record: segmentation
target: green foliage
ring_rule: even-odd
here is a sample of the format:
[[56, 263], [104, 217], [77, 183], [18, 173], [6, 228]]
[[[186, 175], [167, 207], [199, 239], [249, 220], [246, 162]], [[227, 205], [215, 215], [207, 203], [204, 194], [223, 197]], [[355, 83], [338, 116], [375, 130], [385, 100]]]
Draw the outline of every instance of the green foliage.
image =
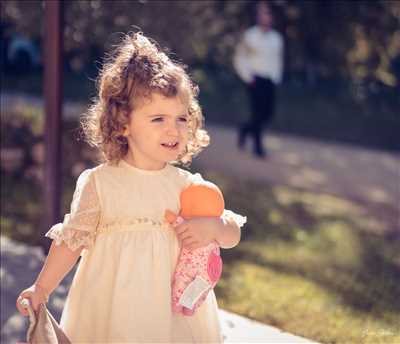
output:
[[[42, 108], [24, 104], [17, 105], [15, 112], [5, 112], [2, 116], [1, 128], [2, 138], [2, 149], [18, 149], [22, 150], [22, 155], [14, 153], [2, 155], [1, 202], [2, 206], [1, 225], [2, 234], [9, 236], [14, 239], [32, 244], [38, 243], [38, 233], [43, 229], [44, 219], [43, 181], [44, 165], [41, 157], [43, 153], [40, 149], [45, 147], [38, 147], [37, 152], [33, 152], [33, 144], [43, 145], [44, 116]], [[61, 201], [61, 222], [63, 214], [68, 214], [77, 176], [84, 169], [94, 165], [95, 151], [83, 142], [79, 129], [79, 122], [65, 120], [63, 124], [63, 137], [61, 173], [63, 194]]]
[[31, 243], [36, 243], [37, 237], [36, 233], [40, 225], [40, 219], [42, 215], [42, 195], [40, 186], [27, 180], [17, 179], [3, 172], [1, 180], [1, 202], [2, 206], [1, 225], [1, 229], [2, 235], [6, 235], [16, 240]]
[[[400, 50], [399, 39], [400, 31], [398, 25], [400, 9], [400, 2], [383, 0], [373, 1], [277, 1], [269, 1], [275, 8], [276, 26], [283, 33], [286, 43], [286, 71], [289, 78], [303, 78], [310, 83], [314, 83], [314, 79], [340, 76], [352, 80], [355, 87], [355, 95], [361, 98], [374, 93], [373, 87], [392, 87], [399, 84], [399, 68]], [[206, 1], [131, 1], [126, 0], [108, 1], [93, 0], [89, 1], [64, 1], [65, 31], [65, 42], [64, 46], [69, 66], [76, 71], [81, 71], [85, 65], [92, 65], [95, 59], [99, 61], [104, 49], [108, 51], [119, 39], [122, 33], [137, 28], [159, 41], [161, 46], [167, 46], [180, 59], [191, 65], [198, 64], [214, 64], [230, 67], [232, 53], [243, 30], [254, 22], [254, 1], [247, 0], [225, 1], [210, 0]], [[19, 31], [31, 37], [41, 40], [41, 26], [44, 16], [43, 1], [10, 1], [1, 2], [2, 21], [8, 21]], [[397, 67], [393, 66], [397, 60]]]

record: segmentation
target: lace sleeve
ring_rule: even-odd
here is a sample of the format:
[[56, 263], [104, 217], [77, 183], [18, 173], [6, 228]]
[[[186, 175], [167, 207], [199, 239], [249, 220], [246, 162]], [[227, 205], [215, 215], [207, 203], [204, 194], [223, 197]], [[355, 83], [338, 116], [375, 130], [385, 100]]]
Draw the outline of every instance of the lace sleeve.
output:
[[71, 204], [70, 213], [65, 215], [62, 223], [55, 224], [45, 235], [45, 236], [55, 240], [57, 246], [64, 241], [67, 245], [73, 251], [82, 246], [86, 249], [90, 249], [93, 245], [95, 240], [95, 233], [100, 217], [100, 205], [93, 174], [93, 170], [89, 169], [82, 172], [78, 179]]
[[225, 209], [221, 217], [228, 221], [232, 220], [233, 221], [240, 227], [241, 227], [247, 222], [247, 218], [248, 217], [237, 214], [230, 210], [227, 210]]
[[185, 177], [184, 188], [185, 188], [193, 184], [201, 184], [205, 182], [200, 173], [195, 173], [193, 174], [187, 171], [185, 171]]

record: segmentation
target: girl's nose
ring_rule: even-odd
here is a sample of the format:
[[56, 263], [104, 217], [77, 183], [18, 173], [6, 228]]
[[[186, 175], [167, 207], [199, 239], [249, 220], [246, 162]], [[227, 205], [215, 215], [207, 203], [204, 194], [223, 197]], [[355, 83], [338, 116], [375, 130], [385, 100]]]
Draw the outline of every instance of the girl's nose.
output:
[[170, 123], [167, 128], [167, 133], [170, 135], [176, 135], [176, 137], [179, 133], [179, 130], [178, 123]]

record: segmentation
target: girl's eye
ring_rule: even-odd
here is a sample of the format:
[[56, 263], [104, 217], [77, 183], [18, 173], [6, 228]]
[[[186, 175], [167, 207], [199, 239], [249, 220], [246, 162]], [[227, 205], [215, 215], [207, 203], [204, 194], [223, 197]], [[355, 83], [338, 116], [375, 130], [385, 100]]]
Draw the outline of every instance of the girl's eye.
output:
[[185, 117], [181, 117], [180, 116], [179, 121], [183, 122], [187, 122], [187, 118]]
[[158, 117], [153, 119], [152, 118], [152, 122], [159, 122], [163, 121], [163, 118], [162, 117]]

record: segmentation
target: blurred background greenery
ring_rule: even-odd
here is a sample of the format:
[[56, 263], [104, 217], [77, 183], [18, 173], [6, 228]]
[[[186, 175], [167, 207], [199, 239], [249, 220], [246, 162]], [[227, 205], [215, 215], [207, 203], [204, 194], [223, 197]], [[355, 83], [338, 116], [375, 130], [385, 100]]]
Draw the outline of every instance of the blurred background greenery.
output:
[[[301, 191], [284, 185], [269, 185], [232, 178], [215, 171], [201, 170], [194, 163], [194, 168], [219, 185], [232, 209], [249, 216], [241, 244], [233, 250], [224, 251], [224, 275], [217, 288], [218, 301], [222, 307], [323, 343], [400, 343], [400, 266], [398, 226], [392, 217], [376, 216], [366, 204], [322, 193]], [[284, 81], [279, 89], [277, 113], [270, 129], [276, 133], [286, 133], [341, 143], [347, 143], [397, 154], [400, 149], [400, 1], [294, 1], [272, 0], [277, 15], [276, 26], [285, 38], [285, 64]], [[120, 38], [123, 33], [137, 27], [171, 51], [172, 56], [188, 65], [190, 73], [200, 86], [200, 98], [207, 122], [234, 127], [248, 116], [248, 105], [244, 87], [232, 70], [232, 53], [243, 30], [253, 23], [254, 1], [64, 1], [64, 97], [66, 101], [63, 123], [63, 214], [68, 212], [77, 176], [84, 169], [94, 165], [94, 151], [80, 139], [78, 117], [96, 94], [94, 81], [103, 56]], [[44, 117], [42, 99], [43, 66], [45, 61], [22, 54], [10, 58], [10, 49], [18, 38], [40, 53], [43, 43], [43, 1], [1, 1], [1, 145], [2, 155], [1, 174], [1, 233], [20, 241], [35, 245], [43, 211], [42, 193], [44, 152], [43, 139]], [[398, 212], [398, 204], [389, 209]]]
[[[400, 150], [400, 144], [395, 131], [400, 125], [399, 107], [400, 73], [400, 32], [399, 27], [400, 5], [398, 1], [279, 1], [272, 1], [276, 15], [276, 26], [285, 38], [285, 65], [284, 82], [279, 92], [278, 112], [272, 130], [364, 145], [381, 149]], [[170, 50], [173, 57], [189, 65], [191, 73], [201, 87], [201, 100], [208, 121], [234, 125], [248, 116], [248, 108], [243, 86], [232, 70], [232, 53], [243, 30], [254, 23], [255, 1], [64, 1], [65, 98], [86, 102], [95, 95], [94, 80], [103, 55], [120, 39], [122, 34], [136, 27]], [[43, 42], [43, 1], [8, 1], [1, 2], [2, 55], [7, 54], [8, 42], [17, 34], [29, 39], [40, 49]], [[7, 66], [2, 85], [2, 90], [42, 94], [42, 62], [36, 70], [25, 71], [20, 67]]]

